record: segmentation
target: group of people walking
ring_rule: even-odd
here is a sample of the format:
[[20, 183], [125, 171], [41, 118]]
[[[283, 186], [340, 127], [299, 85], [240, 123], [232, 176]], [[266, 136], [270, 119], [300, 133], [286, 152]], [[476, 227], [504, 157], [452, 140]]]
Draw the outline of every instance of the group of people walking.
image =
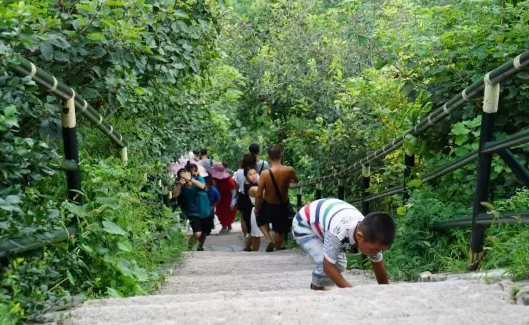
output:
[[[259, 160], [260, 148], [257, 143], [252, 143], [249, 147], [249, 151], [244, 156], [238, 170], [231, 176], [225, 163], [216, 162], [209, 157], [206, 149], [200, 150], [198, 164], [188, 163], [185, 167], [178, 170], [173, 194], [190, 222], [193, 233], [189, 243], [191, 249], [198, 240], [198, 251], [202, 250], [206, 238], [214, 227], [214, 216], [218, 217], [222, 227], [220, 234], [230, 232], [238, 210], [241, 215], [242, 229], [246, 239], [246, 251], [259, 251], [261, 238], [265, 236], [267, 243], [266, 252], [282, 249], [283, 236], [289, 231], [293, 212], [289, 203], [288, 190], [291, 183], [299, 182], [299, 178], [293, 168], [281, 165], [282, 149], [278, 146], [271, 146], [267, 151], [267, 160]], [[207, 172], [207, 177], [201, 177], [199, 171], [200, 167]], [[274, 233], [274, 239], [270, 234], [270, 224]]]

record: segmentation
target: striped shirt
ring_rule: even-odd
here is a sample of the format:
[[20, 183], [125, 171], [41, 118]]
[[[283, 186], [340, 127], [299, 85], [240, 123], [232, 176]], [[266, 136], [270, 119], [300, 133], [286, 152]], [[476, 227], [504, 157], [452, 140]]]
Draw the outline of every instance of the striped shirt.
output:
[[[314, 235], [324, 242], [324, 255], [331, 263], [335, 264], [339, 256], [344, 250], [345, 246], [356, 244], [354, 238], [354, 233], [358, 225], [364, 218], [361, 212], [351, 205], [341, 200], [335, 199], [320, 199], [312, 202], [301, 208], [296, 216], [295, 221], [294, 235], [298, 237], [306, 235]], [[379, 252], [378, 254], [370, 257], [373, 262], [381, 262], [383, 253]]]

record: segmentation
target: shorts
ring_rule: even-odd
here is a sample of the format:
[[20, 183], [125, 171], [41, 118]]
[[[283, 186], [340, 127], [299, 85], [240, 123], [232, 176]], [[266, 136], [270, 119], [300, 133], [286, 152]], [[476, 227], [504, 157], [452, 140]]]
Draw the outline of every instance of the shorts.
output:
[[272, 204], [267, 202], [263, 200], [260, 207], [260, 214], [256, 217], [257, 221], [257, 224], [259, 227], [265, 225], [272, 224], [272, 228], [275, 233], [282, 234], [287, 234], [290, 228], [290, 222], [288, 218], [288, 206], [285, 204]]
[[201, 218], [195, 217], [191, 217], [189, 218], [190, 222], [190, 225], [193, 231], [193, 233], [201, 232], [206, 235], [210, 235], [211, 233], [212, 228], [213, 220], [211, 217]]
[[251, 224], [251, 217], [253, 209], [254, 209], [252, 205], [250, 203], [250, 206], [246, 209], [242, 211], [243, 219], [245, 221], [247, 228], [248, 234], [249, 232], [250, 234], [252, 225]]
[[[292, 231], [294, 238], [298, 244], [305, 252], [308, 255], [312, 258], [316, 265], [312, 273], [312, 284], [319, 287], [329, 287], [335, 285], [323, 270], [324, 248], [323, 250], [324, 241], [319, 237], [314, 234], [310, 228], [303, 227], [298, 224], [299, 214], [296, 214], [292, 223]], [[335, 265], [342, 274], [345, 271], [347, 266], [347, 261], [345, 252], [341, 252]]]
[[241, 192], [238, 192], [237, 195], [237, 210], [243, 212], [246, 206], [246, 201], [245, 194]]

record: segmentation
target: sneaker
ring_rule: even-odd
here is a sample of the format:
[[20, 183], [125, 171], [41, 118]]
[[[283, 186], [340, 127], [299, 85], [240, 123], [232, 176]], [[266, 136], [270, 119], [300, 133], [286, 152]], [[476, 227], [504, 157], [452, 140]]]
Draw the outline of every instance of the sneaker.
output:
[[228, 227], [228, 230], [231, 231], [232, 230], [232, 226], [231, 223]]
[[310, 289], [311, 289], [315, 291], [328, 291], [331, 289], [328, 287], [318, 287], [314, 286], [311, 282]]
[[273, 252], [275, 248], [275, 244], [274, 243], [270, 243], [267, 245], [266, 252]]
[[219, 232], [219, 234], [224, 234], [228, 232], [228, 230], [229, 232], [228, 227], [226, 227], [222, 228]]
[[203, 247], [199, 247], [198, 246], [197, 251], [205, 251]]

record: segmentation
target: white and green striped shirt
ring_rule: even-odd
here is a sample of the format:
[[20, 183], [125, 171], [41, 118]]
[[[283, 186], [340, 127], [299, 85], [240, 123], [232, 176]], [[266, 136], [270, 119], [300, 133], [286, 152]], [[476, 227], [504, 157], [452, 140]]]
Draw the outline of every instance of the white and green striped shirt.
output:
[[[341, 200], [335, 199], [323, 199], [314, 201], [300, 209], [295, 218], [294, 225], [294, 235], [298, 238], [309, 235], [315, 235], [323, 241], [324, 245], [324, 256], [332, 263], [336, 263], [339, 254], [343, 252], [344, 246], [348, 244], [355, 245], [354, 234], [358, 224], [365, 218], [360, 211], [350, 204]], [[373, 262], [381, 262], [383, 253], [379, 252], [378, 254], [370, 257]]]

